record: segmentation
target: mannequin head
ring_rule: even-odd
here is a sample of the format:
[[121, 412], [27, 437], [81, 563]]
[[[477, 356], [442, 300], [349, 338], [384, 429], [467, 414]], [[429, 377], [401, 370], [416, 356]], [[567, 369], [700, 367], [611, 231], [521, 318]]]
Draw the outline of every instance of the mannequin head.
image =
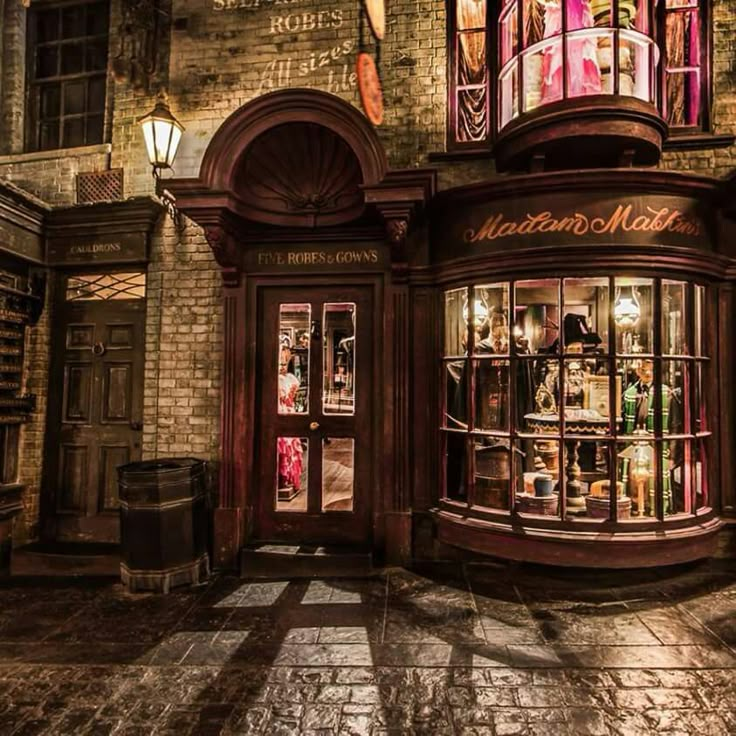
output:
[[640, 362], [636, 370], [637, 375], [642, 384], [648, 385], [652, 383], [653, 379], [654, 364], [652, 360], [645, 359]]

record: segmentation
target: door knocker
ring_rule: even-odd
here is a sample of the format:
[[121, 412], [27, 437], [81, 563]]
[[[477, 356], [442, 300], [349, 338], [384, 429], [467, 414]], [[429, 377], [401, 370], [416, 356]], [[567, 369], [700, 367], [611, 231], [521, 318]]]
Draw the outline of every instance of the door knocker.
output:
[[91, 348], [93, 355], [98, 356], [98, 357], [104, 355], [106, 351], [106, 348], [102, 342], [96, 342]]

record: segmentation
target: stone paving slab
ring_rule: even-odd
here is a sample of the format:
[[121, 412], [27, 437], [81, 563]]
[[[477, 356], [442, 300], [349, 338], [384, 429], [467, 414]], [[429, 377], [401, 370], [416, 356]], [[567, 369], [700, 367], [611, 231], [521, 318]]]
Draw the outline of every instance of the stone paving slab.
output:
[[452, 565], [390, 570], [373, 579], [247, 581], [222, 575], [199, 587], [162, 596], [129, 594], [119, 585], [95, 582], [0, 579], [0, 736], [90, 734], [136, 735], [187, 734], [484, 734], [628, 736], [736, 734], [736, 563], [712, 562], [669, 569], [624, 574], [497, 565]]

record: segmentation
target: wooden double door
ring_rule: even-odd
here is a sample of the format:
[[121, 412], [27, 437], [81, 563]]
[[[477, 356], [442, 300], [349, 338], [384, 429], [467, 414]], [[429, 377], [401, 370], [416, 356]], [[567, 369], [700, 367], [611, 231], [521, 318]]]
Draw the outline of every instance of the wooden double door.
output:
[[256, 387], [257, 424], [256, 431], [256, 456], [258, 483], [256, 534], [259, 540], [308, 544], [367, 544], [370, 538], [373, 449], [374, 342], [372, 289], [365, 287], [334, 287], [286, 288], [262, 287], [259, 291], [259, 306]]
[[46, 510], [44, 524], [46, 537], [62, 541], [95, 542], [119, 542], [119, 505], [117, 479], [117, 466], [141, 458], [145, 324], [144, 273], [70, 277], [65, 280], [66, 287], [58, 303], [53, 333], [45, 478]]

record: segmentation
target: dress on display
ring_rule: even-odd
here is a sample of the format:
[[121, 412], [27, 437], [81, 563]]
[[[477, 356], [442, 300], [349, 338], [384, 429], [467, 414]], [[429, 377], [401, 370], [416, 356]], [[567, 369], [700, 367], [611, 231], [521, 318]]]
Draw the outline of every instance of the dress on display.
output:
[[[568, 97], [596, 94], [602, 92], [601, 75], [597, 59], [597, 38], [572, 36], [567, 41], [568, 69]], [[547, 47], [543, 53], [541, 95], [542, 104], [563, 99], [562, 42], [562, 8], [560, 2], [545, 2], [544, 38], [559, 37], [559, 41]], [[589, 0], [566, 0], [568, 34], [578, 29], [593, 28], [594, 22]]]
[[[303, 450], [300, 438], [279, 437], [277, 441], [278, 463], [278, 486], [282, 488], [293, 485], [294, 490], [300, 490], [303, 464]], [[299, 380], [291, 373], [279, 374], [279, 414], [285, 414], [294, 413], [297, 393], [300, 386]]]

